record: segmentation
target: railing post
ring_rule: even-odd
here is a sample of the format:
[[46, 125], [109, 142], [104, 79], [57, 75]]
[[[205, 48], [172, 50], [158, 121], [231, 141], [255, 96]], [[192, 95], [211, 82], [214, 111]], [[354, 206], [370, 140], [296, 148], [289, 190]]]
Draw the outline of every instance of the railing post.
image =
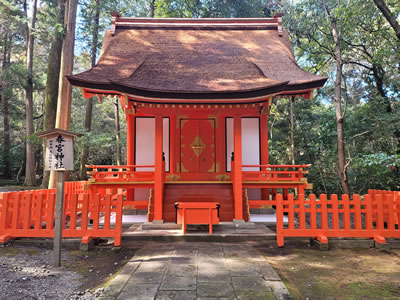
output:
[[116, 247], [121, 245], [122, 224], [123, 206], [123, 196], [121, 195], [117, 195], [117, 205], [115, 229], [114, 246], [116, 246]]
[[277, 194], [276, 199], [276, 231], [277, 243], [278, 247], [283, 247], [284, 245], [284, 233], [283, 214], [283, 198], [281, 194]]

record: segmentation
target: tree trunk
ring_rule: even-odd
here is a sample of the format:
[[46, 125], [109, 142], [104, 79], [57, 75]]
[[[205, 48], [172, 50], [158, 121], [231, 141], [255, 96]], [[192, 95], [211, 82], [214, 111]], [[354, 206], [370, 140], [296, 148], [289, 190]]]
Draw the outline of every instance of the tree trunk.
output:
[[327, 9], [327, 12], [330, 18], [332, 29], [332, 35], [334, 40], [335, 46], [336, 73], [335, 86], [335, 102], [336, 116], [337, 134], [338, 156], [338, 171], [342, 189], [345, 194], [350, 194], [348, 183], [346, 168], [345, 154], [344, 135], [344, 129], [343, 124], [344, 116], [342, 113], [341, 97], [342, 98], [341, 92], [341, 88], [342, 72], [343, 64], [341, 54], [340, 41], [340, 37], [337, 28], [336, 20], [335, 16], [330, 15], [330, 13]]
[[386, 104], [386, 109], [388, 113], [392, 112], [392, 109], [390, 100], [387, 96], [384, 86], [384, 76], [385, 72], [382, 67], [374, 65], [372, 67], [373, 74], [375, 81], [377, 90], [380, 96], [382, 97]]
[[[99, 29], [100, 5], [100, 0], [97, 0], [96, 3], [94, 21], [94, 27], [92, 39], [91, 56], [91, 66], [94, 67], [96, 63], [97, 55], [97, 49]], [[83, 145], [80, 164], [79, 176], [81, 180], [87, 180], [87, 175], [86, 164], [87, 166], [90, 151], [89, 146], [89, 141], [88, 138]], [[93, 106], [92, 99], [88, 99], [86, 105], [85, 123], [84, 125], [87, 133], [91, 131], [92, 114]]]
[[[57, 33], [54, 37], [51, 46], [48, 60], [47, 77], [45, 93], [45, 103], [44, 128], [42, 129], [47, 130], [54, 129], [55, 125], [57, 109], [57, 105], [59, 82], [61, 59], [62, 46], [63, 38], [63, 34]], [[64, 24], [64, 15], [65, 13], [64, 0], [57, 0], [57, 7], [56, 16], [58, 24]], [[50, 171], [44, 171], [42, 183], [41, 187], [46, 188], [49, 184]], [[44, 154], [45, 156], [45, 141], [43, 144]]]
[[[9, 155], [10, 151], [10, 140], [9, 117], [8, 105], [9, 97], [7, 92], [3, 92], [6, 90], [5, 86], [1, 86], [3, 93], [0, 94], [1, 99], [3, 103], [3, 125], [4, 129], [3, 142], [3, 163], [4, 169], [3, 176], [7, 179], [9, 179], [11, 175], [10, 168], [10, 159]], [[2, 70], [3, 75], [5, 71], [8, 68], [9, 64], [8, 58], [10, 57], [8, 53], [11, 47], [11, 38], [9, 42], [8, 34], [6, 31], [4, 39], [3, 53]], [[3, 83], [4, 81], [2, 78], [1, 82]]]
[[[60, 73], [57, 106], [57, 110], [55, 128], [66, 130], [70, 130], [71, 101], [72, 103], [72, 88], [65, 76], [71, 75], [73, 70], [74, 48], [76, 20], [77, 6], [77, 0], [69, 0], [66, 2], [65, 9], [64, 24], [66, 29], [63, 41], [61, 59]], [[54, 187], [55, 181], [55, 172], [51, 172], [49, 183], [49, 188]]]
[[294, 136], [294, 105], [295, 97], [293, 96], [289, 98], [290, 104], [290, 156], [291, 164], [294, 165], [295, 163], [295, 155]]
[[155, 1], [157, 0], [150, 0], [150, 11], [149, 16], [152, 18], [154, 18], [155, 10]]
[[119, 110], [118, 99], [116, 99], [114, 103], [115, 121], [115, 128], [116, 146], [116, 155], [117, 165], [121, 165], [121, 157], [122, 157], [121, 153], [120, 134], [120, 129], [119, 114]]
[[[37, 0], [34, 0], [33, 4], [33, 8], [32, 17], [30, 29], [28, 23], [27, 26], [27, 67], [27, 73], [28, 71], [27, 81], [25, 86], [25, 90], [26, 124], [26, 159], [25, 178], [24, 185], [31, 186], [35, 185], [35, 156], [34, 145], [31, 140], [34, 132], [33, 123], [33, 79], [32, 81], [33, 74], [33, 59], [34, 37], [34, 32], [36, 20], [36, 16]], [[25, 7], [24, 5], [26, 15], [26, 4]]]
[[395, 16], [393, 16], [391, 12], [384, 2], [384, 0], [374, 0], [375, 5], [377, 6], [382, 13], [393, 29], [398, 39], [400, 39], [400, 25], [397, 21]]
[[55, 127], [65, 130], [70, 130], [70, 125], [71, 101], [72, 99], [72, 88], [67, 79], [66, 76], [71, 75], [73, 70], [74, 48], [76, 20], [77, 6], [77, 0], [69, 0], [66, 2], [65, 13], [65, 22], [66, 30], [63, 42], [61, 60], [58, 97], [57, 106], [56, 124]]

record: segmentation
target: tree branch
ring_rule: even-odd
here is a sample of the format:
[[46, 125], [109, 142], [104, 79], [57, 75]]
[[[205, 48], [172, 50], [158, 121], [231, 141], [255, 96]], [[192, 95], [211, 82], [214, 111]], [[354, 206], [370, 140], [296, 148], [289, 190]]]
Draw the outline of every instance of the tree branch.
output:
[[400, 41], [400, 25], [392, 14], [388, 7], [386, 5], [384, 1], [385, 0], [374, 0], [375, 5], [377, 6], [382, 13], [383, 15], [394, 30], [397, 37]]

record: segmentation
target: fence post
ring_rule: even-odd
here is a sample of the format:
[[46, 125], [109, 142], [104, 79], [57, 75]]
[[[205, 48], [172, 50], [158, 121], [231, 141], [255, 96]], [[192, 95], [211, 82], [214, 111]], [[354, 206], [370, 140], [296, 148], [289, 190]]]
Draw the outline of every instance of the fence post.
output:
[[282, 194], [276, 194], [276, 225], [277, 243], [278, 247], [283, 247], [284, 245], [284, 237], [283, 212], [283, 199]]
[[123, 195], [121, 194], [119, 195], [117, 195], [117, 201], [116, 214], [115, 229], [114, 246], [120, 246], [121, 244], [122, 225], [123, 205]]
[[9, 193], [1, 193], [0, 201], [1, 205], [0, 220], [0, 244], [3, 244], [7, 242], [10, 238], [6, 233], [6, 228], [9, 222], [11, 221], [8, 216], [8, 199], [10, 195]]
[[387, 211], [388, 217], [387, 228], [390, 230], [394, 230], [395, 228], [395, 221], [394, 202], [394, 192], [390, 193], [387, 193], [384, 197], [384, 201], [387, 205], [388, 209]]

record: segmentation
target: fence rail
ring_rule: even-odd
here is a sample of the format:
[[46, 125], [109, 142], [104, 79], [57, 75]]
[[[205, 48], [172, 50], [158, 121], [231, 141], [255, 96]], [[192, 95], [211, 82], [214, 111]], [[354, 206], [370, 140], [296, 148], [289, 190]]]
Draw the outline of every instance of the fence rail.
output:
[[[97, 194], [90, 199], [89, 194], [82, 188], [84, 183], [80, 182], [66, 187], [64, 203], [65, 207], [63, 221], [63, 237], [75, 237], [82, 238], [82, 242], [86, 243], [91, 239], [97, 237], [109, 237], [114, 238], [114, 245], [119, 246], [121, 242], [122, 222], [123, 198], [123, 194]], [[49, 189], [47, 190], [42, 190], [2, 193], [0, 193], [0, 243], [3, 243], [11, 239], [19, 237], [35, 237], [50, 238], [54, 236], [55, 202], [55, 189]]]
[[150, 181], [154, 181], [154, 165], [87, 165], [86, 168], [91, 171], [86, 172], [92, 178], [88, 180], [93, 183], [96, 182], [109, 182], [107, 183], [115, 182]]
[[242, 171], [243, 175], [243, 180], [250, 180], [273, 181], [300, 181], [304, 178], [304, 174], [309, 173], [303, 169], [310, 167], [310, 165], [242, 165], [242, 168], [247, 169]]
[[[294, 195], [289, 194], [287, 199], [283, 199], [282, 195], [278, 193], [276, 202], [277, 226], [277, 242], [278, 246], [284, 246], [284, 237], [309, 237], [316, 238], [323, 243], [327, 243], [329, 237], [347, 237], [372, 238], [379, 243], [385, 243], [385, 238], [400, 238], [400, 230], [399, 226], [400, 214], [400, 192], [390, 192], [370, 190], [365, 196], [355, 195], [351, 198], [347, 195], [343, 195], [340, 200], [337, 195], [331, 195], [330, 198], [323, 194], [317, 199], [316, 195], [312, 194], [306, 199], [304, 194], [299, 194], [297, 199], [294, 199]], [[288, 224], [286, 228], [283, 223], [283, 215], [288, 213]]]

